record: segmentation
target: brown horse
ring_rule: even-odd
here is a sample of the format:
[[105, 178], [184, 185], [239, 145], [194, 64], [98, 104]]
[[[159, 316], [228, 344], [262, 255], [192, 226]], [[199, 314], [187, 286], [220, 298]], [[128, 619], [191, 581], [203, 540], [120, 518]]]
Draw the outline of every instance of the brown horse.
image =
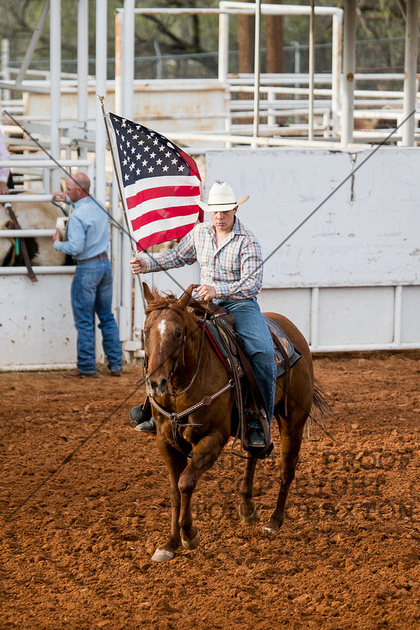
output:
[[[188, 550], [197, 547], [200, 541], [199, 531], [193, 523], [191, 508], [191, 498], [200, 476], [214, 464], [231, 435], [231, 420], [234, 403], [234, 395], [226, 369], [199, 325], [197, 316], [189, 306], [193, 289], [192, 284], [179, 299], [171, 295], [163, 297], [143, 283], [145, 297], [147, 305], [144, 331], [145, 343], [146, 391], [152, 402], [153, 416], [157, 426], [157, 444], [170, 473], [172, 512], [170, 537], [153, 553], [152, 561], [171, 560], [180, 544]], [[324, 402], [321, 394], [314, 385], [312, 357], [306, 340], [293, 323], [279, 314], [267, 313], [279, 325], [302, 356], [291, 371], [287, 397], [287, 415], [285, 409], [284, 377], [278, 378], [274, 413], [281, 433], [280, 488], [276, 506], [269, 521], [262, 527], [268, 536], [276, 536], [283, 522], [286, 498], [294, 476], [304, 428], [313, 403], [321, 409]], [[252, 500], [253, 480], [257, 459], [248, 457], [239, 489], [241, 500], [239, 511], [242, 521], [249, 523], [256, 521], [256, 510]]]

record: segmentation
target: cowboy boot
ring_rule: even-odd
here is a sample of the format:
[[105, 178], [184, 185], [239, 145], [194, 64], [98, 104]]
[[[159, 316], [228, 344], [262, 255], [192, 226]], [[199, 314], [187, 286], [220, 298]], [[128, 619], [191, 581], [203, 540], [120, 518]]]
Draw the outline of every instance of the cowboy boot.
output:
[[261, 448], [265, 446], [264, 432], [261, 427], [254, 427], [252, 426], [248, 428], [247, 435], [247, 440], [249, 447], [256, 448]]
[[148, 397], [143, 405], [137, 406], [132, 408], [129, 414], [131, 419], [136, 426], [135, 429], [141, 432], [150, 433], [156, 433], [156, 426], [152, 416], [151, 407]]

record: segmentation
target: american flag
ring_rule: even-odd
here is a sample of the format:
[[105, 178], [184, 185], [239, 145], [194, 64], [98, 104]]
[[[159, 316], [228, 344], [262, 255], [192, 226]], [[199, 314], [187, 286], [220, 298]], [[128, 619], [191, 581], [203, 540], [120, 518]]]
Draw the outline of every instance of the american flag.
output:
[[127, 213], [139, 252], [149, 247], [170, 240], [179, 240], [191, 230], [197, 221], [203, 221], [203, 211], [196, 202], [201, 193], [201, 179], [197, 165], [193, 159], [165, 137], [137, 123], [110, 113], [108, 113], [110, 125], [115, 134], [115, 144], [112, 148], [124, 193]]

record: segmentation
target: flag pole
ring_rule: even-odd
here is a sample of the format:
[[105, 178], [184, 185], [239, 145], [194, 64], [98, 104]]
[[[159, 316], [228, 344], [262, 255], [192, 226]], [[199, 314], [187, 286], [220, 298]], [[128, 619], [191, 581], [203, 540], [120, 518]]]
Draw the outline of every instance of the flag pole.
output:
[[[129, 235], [131, 242], [135, 242], [137, 247], [143, 254], [156, 262], [158, 270], [164, 273], [185, 293], [185, 288], [165, 269], [153, 258], [146, 248], [137, 243], [137, 239], [133, 236], [132, 227], [130, 224], [126, 203], [126, 198], [124, 192], [124, 188], [122, 180], [122, 173], [118, 159], [118, 156], [114, 153], [115, 145], [112, 141], [109, 128], [112, 123], [109, 116], [105, 111], [104, 104], [104, 97], [98, 96], [101, 103], [103, 115], [112, 156], [114, 167], [115, 168], [119, 192], [123, 206], [125, 220], [128, 225]], [[180, 149], [173, 144], [168, 139], [164, 138], [168, 145], [174, 148], [175, 152], [187, 165], [191, 170], [191, 167], [184, 157], [180, 154]], [[124, 232], [128, 231], [123, 228]], [[133, 253], [136, 255], [137, 251]], [[201, 182], [201, 178], [198, 178]]]
[[133, 245], [133, 241], [136, 242], [134, 238], [131, 233], [130, 225], [127, 217], [126, 210], [125, 198], [123, 192], [120, 179], [119, 174], [118, 166], [116, 162], [112, 145], [112, 142], [109, 130], [108, 123], [107, 114], [104, 107], [105, 97], [98, 95], [100, 102], [106, 131], [109, 144], [117, 182], [120, 199], [123, 209], [123, 213], [126, 225], [129, 231], [130, 237], [130, 242], [132, 249], [132, 253], [134, 257], [137, 252], [134, 249]]
[[[100, 101], [102, 112], [110, 149], [116, 178], [125, 221], [130, 238], [130, 242], [132, 250], [132, 256], [135, 257], [137, 253], [133, 245], [133, 241], [136, 243], [135, 239], [131, 232], [130, 224], [127, 215], [126, 211], [125, 196], [124, 196], [120, 179], [118, 166], [116, 162], [111, 138], [108, 125], [108, 120], [104, 105], [105, 100], [104, 96], [98, 95]], [[142, 283], [140, 279], [140, 275], [137, 275], [138, 282], [142, 299], [144, 309], [146, 309], [146, 303], [143, 290]]]

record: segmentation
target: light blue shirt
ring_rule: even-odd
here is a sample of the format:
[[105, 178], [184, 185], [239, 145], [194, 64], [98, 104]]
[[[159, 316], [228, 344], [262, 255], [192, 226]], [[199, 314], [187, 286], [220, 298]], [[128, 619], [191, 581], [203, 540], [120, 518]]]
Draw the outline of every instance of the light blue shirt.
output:
[[109, 243], [108, 216], [102, 204], [98, 205], [98, 202], [91, 197], [86, 197], [74, 203], [74, 209], [69, 216], [67, 235], [67, 241], [56, 241], [53, 245], [55, 249], [71, 256], [77, 260], [82, 260], [91, 258], [108, 251]]

